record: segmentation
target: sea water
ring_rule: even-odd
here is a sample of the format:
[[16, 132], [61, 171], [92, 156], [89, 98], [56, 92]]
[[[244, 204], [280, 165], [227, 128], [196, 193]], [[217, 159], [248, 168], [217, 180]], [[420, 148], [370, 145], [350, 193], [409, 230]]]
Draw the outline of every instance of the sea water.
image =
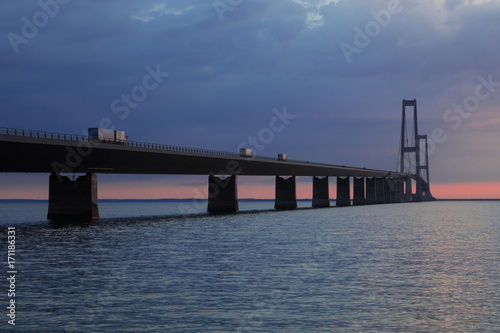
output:
[[[0, 331], [47, 332], [327, 332], [500, 332], [500, 201], [445, 201], [318, 209], [308, 209], [310, 201], [299, 201], [300, 209], [293, 211], [273, 211], [273, 201], [240, 201], [240, 214], [210, 215], [201, 210], [184, 216], [187, 207], [200, 208], [204, 203], [191, 201], [103, 201], [99, 203], [101, 219], [97, 221], [73, 223], [53, 223], [46, 220], [47, 202], [0, 202], [1, 230], [0, 249], [3, 253], [0, 306], [3, 312]], [[8, 297], [9, 286], [7, 261], [9, 226], [15, 233], [15, 297]], [[8, 322], [10, 299], [15, 299], [15, 327]]]

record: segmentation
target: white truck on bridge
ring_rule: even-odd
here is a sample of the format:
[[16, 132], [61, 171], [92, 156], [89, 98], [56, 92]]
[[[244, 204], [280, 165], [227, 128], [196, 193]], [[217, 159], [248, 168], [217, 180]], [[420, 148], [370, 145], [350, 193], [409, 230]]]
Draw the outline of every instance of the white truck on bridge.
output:
[[253, 153], [252, 155], [252, 150], [247, 148], [240, 148], [240, 156], [243, 157], [252, 157]]
[[99, 142], [120, 143], [124, 144], [127, 138], [124, 131], [120, 131], [108, 129], [100, 128], [89, 128], [88, 131], [88, 136], [93, 140]]

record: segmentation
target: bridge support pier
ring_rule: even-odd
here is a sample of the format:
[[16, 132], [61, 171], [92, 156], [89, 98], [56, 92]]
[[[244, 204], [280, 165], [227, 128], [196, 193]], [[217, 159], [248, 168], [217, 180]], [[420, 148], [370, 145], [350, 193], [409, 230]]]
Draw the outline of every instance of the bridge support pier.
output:
[[388, 178], [387, 181], [389, 185], [390, 197], [390, 203], [396, 203], [398, 202], [397, 197], [398, 179], [392, 178]]
[[391, 190], [392, 192], [392, 185], [391, 181], [393, 181], [389, 178], [385, 178], [384, 181], [384, 203], [392, 203]]
[[401, 203], [402, 201], [402, 197], [404, 184], [400, 178], [395, 178], [397, 179], [393, 179], [393, 202], [396, 203]]
[[329, 178], [327, 177], [322, 178], [314, 176], [313, 179], [313, 195], [312, 206], [316, 208], [330, 207], [329, 190]]
[[376, 200], [376, 204], [384, 204], [385, 202], [385, 179], [380, 177], [376, 177], [378, 178], [375, 178]]
[[376, 198], [376, 178], [366, 178], [366, 204], [369, 205], [375, 204], [377, 203]]
[[237, 176], [230, 176], [225, 179], [219, 178], [213, 175], [209, 175], [208, 202], [208, 206], [207, 211], [211, 213], [231, 213], [238, 212], [239, 208], [238, 204], [237, 187]]
[[348, 177], [344, 178], [340, 177], [337, 177], [337, 191], [336, 206], [341, 207], [345, 206], [349, 206], [351, 205], [350, 194], [350, 178]]
[[366, 204], [365, 195], [365, 179], [364, 177], [360, 178], [354, 177], [353, 180], [353, 205], [364, 205]]
[[90, 220], [99, 218], [97, 194], [97, 175], [88, 172], [85, 176], [81, 176], [72, 182], [69, 177], [56, 174], [51, 174], [49, 180], [49, 205], [47, 219], [54, 220]]
[[412, 200], [412, 179], [410, 175], [408, 175], [406, 180], [406, 184], [405, 199], [404, 201], [409, 202], [413, 201]]
[[276, 175], [275, 196], [275, 209], [280, 210], [291, 210], [297, 208], [296, 189], [296, 177], [292, 176], [286, 179]]

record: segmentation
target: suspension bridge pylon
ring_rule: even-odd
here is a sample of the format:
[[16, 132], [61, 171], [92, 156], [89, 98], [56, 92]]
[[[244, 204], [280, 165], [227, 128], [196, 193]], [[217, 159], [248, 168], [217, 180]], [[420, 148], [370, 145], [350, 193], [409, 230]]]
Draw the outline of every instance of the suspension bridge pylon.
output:
[[[405, 201], [427, 201], [434, 200], [430, 192], [428, 152], [427, 135], [419, 135], [418, 128], [417, 107], [417, 103], [416, 99], [410, 100], [403, 99], [402, 104], [402, 121], [401, 132], [400, 155], [400, 161], [399, 171], [403, 173], [408, 173], [408, 178], [406, 182], [406, 190]], [[406, 115], [406, 107], [413, 107], [413, 134], [411, 137], [412, 142], [409, 142]], [[411, 179], [415, 179], [415, 194], [412, 193]], [[425, 159], [425, 164], [421, 164], [421, 157]], [[407, 155], [409, 156], [408, 160], [404, 160]], [[422, 171], [425, 171], [425, 176], [422, 175]], [[422, 139], [424, 143], [422, 147], [421, 144]], [[414, 170], [412, 165], [414, 160]]]

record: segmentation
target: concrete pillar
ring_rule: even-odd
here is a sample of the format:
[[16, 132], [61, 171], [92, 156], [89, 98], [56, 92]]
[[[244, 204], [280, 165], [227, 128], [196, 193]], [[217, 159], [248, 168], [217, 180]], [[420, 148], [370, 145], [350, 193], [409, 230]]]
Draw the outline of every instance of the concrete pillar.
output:
[[231, 176], [224, 179], [219, 178], [213, 175], [209, 175], [208, 202], [208, 206], [207, 211], [211, 213], [233, 213], [239, 210], [238, 204], [237, 187], [237, 176]]
[[406, 182], [405, 201], [408, 202], [412, 201], [412, 179], [410, 175], [408, 175], [406, 181]]
[[51, 174], [49, 180], [49, 206], [47, 219], [54, 220], [90, 220], [99, 218], [97, 194], [97, 175], [89, 173], [79, 177], [73, 181], [68, 177], [55, 174]]
[[345, 178], [337, 177], [337, 191], [336, 206], [342, 207], [343, 206], [349, 206], [351, 205], [350, 194], [350, 181], [349, 177]]
[[390, 203], [392, 202], [391, 191], [391, 179], [389, 178], [385, 178], [384, 181], [384, 202], [386, 203]]
[[279, 176], [276, 176], [275, 199], [275, 209], [282, 210], [297, 209], [296, 190], [296, 177], [292, 176], [287, 179], [283, 178]]
[[390, 178], [388, 179], [390, 191], [390, 202], [392, 203], [396, 203], [397, 201], [396, 195], [397, 187], [397, 179], [393, 178]]
[[364, 205], [366, 204], [365, 195], [365, 178], [358, 178], [354, 177], [353, 180], [353, 205]]
[[376, 179], [375, 177], [376, 187], [376, 202], [377, 204], [381, 204], [385, 203], [385, 194], [384, 192], [385, 188], [384, 184], [386, 179], [378, 177]]
[[403, 194], [404, 188], [404, 184], [402, 180], [403, 179], [397, 178], [393, 180], [394, 190], [394, 195], [393, 202], [397, 203], [401, 203], [402, 201]]
[[367, 205], [376, 204], [376, 178], [366, 178], [366, 203]]
[[426, 184], [424, 187], [424, 195], [423, 200], [426, 201], [430, 201], [434, 200], [434, 199], [431, 194], [429, 188], [429, 184]]
[[313, 177], [313, 195], [312, 206], [317, 208], [326, 207], [330, 207], [329, 190], [329, 181], [328, 177], [321, 178], [317, 177]]

